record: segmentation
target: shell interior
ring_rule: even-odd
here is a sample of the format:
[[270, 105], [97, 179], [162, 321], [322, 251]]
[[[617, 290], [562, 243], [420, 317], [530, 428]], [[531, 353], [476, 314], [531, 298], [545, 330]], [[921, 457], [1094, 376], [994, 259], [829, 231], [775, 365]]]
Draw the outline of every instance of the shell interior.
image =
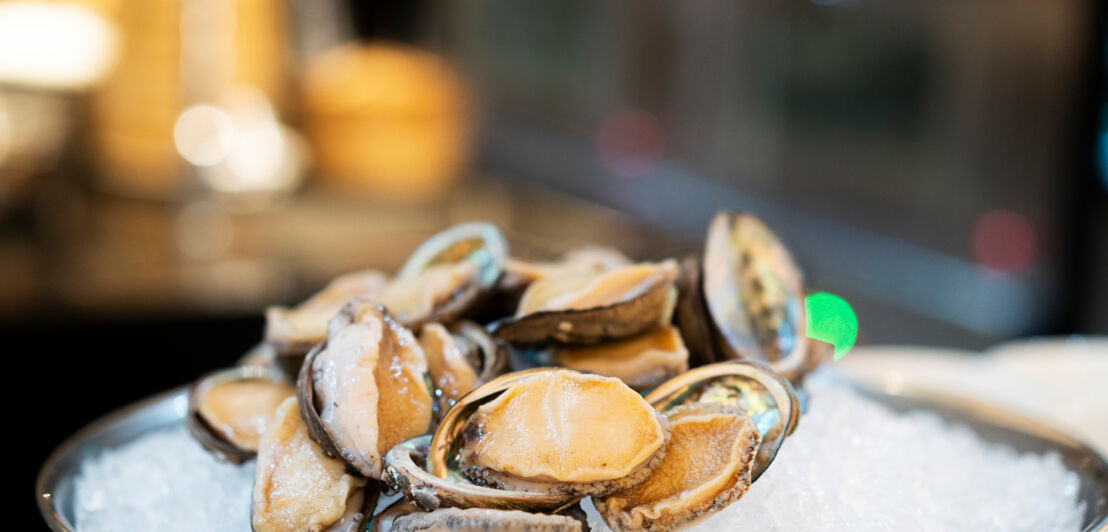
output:
[[635, 530], [646, 528], [653, 530], [671, 529], [718, 510], [742, 497], [750, 486], [752, 469], [760, 439], [752, 421], [735, 408], [717, 403], [697, 403], [677, 407], [667, 413], [671, 423], [672, 436], [661, 464], [642, 483], [598, 499], [595, 506], [609, 525], [618, 530]]
[[771, 463], [786, 436], [792, 433], [799, 421], [800, 407], [798, 396], [789, 381], [765, 367], [749, 362], [734, 361], [713, 364], [696, 368], [665, 382], [646, 396], [646, 400], [658, 409], [664, 412], [679, 406], [696, 403], [721, 403], [738, 409], [752, 420], [762, 439], [752, 477], [755, 481]]
[[718, 347], [731, 358], [757, 360], [769, 363], [782, 372], [802, 363], [806, 342], [803, 303], [803, 280], [799, 269], [780, 240], [758, 218], [742, 213], [719, 213], [711, 222], [705, 247], [703, 263], [703, 293], [719, 342]]

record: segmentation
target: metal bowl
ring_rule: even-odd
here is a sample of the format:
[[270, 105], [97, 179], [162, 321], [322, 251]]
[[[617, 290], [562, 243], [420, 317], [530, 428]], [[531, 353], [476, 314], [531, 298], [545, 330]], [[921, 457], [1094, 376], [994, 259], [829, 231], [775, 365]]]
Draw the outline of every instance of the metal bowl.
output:
[[[1002, 408], [919, 389], [899, 389], [892, 393], [878, 392], [858, 384], [865, 394], [897, 411], [922, 410], [932, 411], [946, 420], [967, 425], [984, 440], [1009, 446], [1022, 452], [1057, 452], [1068, 467], [1079, 475], [1081, 484], [1080, 497], [1086, 508], [1082, 529], [1087, 532], [1108, 532], [1108, 462], [1089, 447], [1061, 431]], [[183, 423], [187, 408], [186, 388], [182, 387], [163, 393], [114, 412], [91, 424], [72, 436], [54, 451], [40, 470], [36, 484], [36, 494], [40, 511], [50, 528], [58, 532], [74, 532], [76, 518], [74, 483], [84, 459], [106, 450], [125, 444], [147, 433]]]

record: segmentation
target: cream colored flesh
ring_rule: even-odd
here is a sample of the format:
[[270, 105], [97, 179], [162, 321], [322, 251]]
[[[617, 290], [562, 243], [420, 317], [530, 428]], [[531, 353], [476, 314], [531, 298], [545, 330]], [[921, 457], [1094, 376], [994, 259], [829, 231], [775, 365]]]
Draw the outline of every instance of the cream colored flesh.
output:
[[458, 262], [431, 266], [415, 277], [393, 279], [378, 295], [376, 300], [387, 308], [391, 314], [401, 321], [405, 322], [427, 316], [439, 305], [448, 300], [455, 292], [473, 279], [478, 267], [473, 261], [465, 260]]
[[380, 458], [390, 448], [401, 441], [424, 433], [429, 427], [431, 416], [431, 398], [423, 380], [426, 366], [422, 350], [409, 331], [383, 319], [379, 311], [367, 304], [359, 305], [358, 315], [351, 321], [335, 318], [326, 348], [313, 360], [312, 372], [320, 417], [343, 456], [356, 469], [364, 475], [376, 478], [380, 476]]
[[642, 483], [598, 499], [595, 504], [607, 523], [617, 530], [669, 530], [723, 507], [741, 497], [750, 486], [753, 461], [760, 439], [752, 421], [737, 411], [710, 404], [694, 404], [670, 410], [671, 436], [662, 461]]
[[255, 532], [321, 531], [342, 518], [347, 509], [349, 500], [366, 481], [345, 473], [345, 464], [340, 460], [326, 457], [320, 447], [309, 438], [306, 427], [300, 417], [296, 398], [288, 398], [278, 407], [270, 427], [261, 438], [253, 497], [252, 525]]
[[522, 296], [517, 311], [517, 317], [542, 311], [563, 310], [578, 310], [603, 307], [632, 299], [659, 283], [676, 280], [677, 268], [675, 261], [669, 260], [659, 263], [638, 263], [603, 272], [577, 272], [542, 278], [532, 283]]
[[207, 424], [229, 442], [242, 449], [249, 451], [257, 451], [259, 439], [266, 429], [268, 423], [277, 407], [287, 398], [295, 395], [296, 391], [292, 384], [257, 379], [217, 383], [204, 392], [197, 410]]
[[551, 359], [558, 366], [587, 371], [618, 378], [631, 387], [639, 390], [655, 386], [665, 379], [684, 372], [688, 369], [688, 352], [683, 343], [678, 328], [671, 326], [665, 326], [625, 340], [615, 341], [593, 346], [556, 348]]
[[269, 341], [283, 342], [318, 343], [326, 337], [328, 320], [336, 314], [347, 301], [356, 298], [371, 298], [383, 289], [387, 281], [387, 275], [375, 270], [366, 270], [340, 276], [331, 281], [327, 287], [293, 309], [276, 306], [266, 309], [267, 330], [265, 335]]
[[443, 397], [451, 404], [463, 395], [473, 389], [477, 380], [477, 376], [474, 370], [467, 361], [456, 340], [445, 327], [437, 323], [432, 323], [425, 326], [421, 333], [420, 342], [427, 359], [428, 370], [437, 389], [441, 390]]
[[625, 477], [648, 461], [664, 444], [667, 432], [654, 411], [640, 396], [617, 379], [562, 370], [543, 373], [520, 382], [495, 399], [481, 406], [471, 420], [479, 424], [482, 433], [471, 450], [475, 465], [524, 479], [558, 482], [597, 482]]
[[603, 247], [589, 246], [572, 250], [566, 253], [560, 261], [554, 262], [536, 262], [510, 258], [505, 263], [505, 274], [514, 276], [523, 282], [528, 283], [547, 277], [581, 273], [599, 273], [627, 265], [631, 262], [621, 253], [617, 250]]

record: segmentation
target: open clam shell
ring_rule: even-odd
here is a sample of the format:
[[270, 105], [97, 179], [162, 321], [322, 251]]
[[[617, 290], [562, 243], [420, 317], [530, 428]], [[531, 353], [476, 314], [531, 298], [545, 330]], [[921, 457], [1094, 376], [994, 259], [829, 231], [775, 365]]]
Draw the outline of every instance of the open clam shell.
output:
[[552, 511], [570, 504], [579, 498], [562, 493], [536, 492], [500, 489], [476, 485], [465, 478], [454, 461], [451, 469], [445, 471], [443, 476], [431, 473], [428, 469], [432, 436], [424, 435], [406, 441], [392, 448], [385, 456], [385, 480], [391, 488], [402, 492], [424, 510], [432, 510], [444, 507], [517, 509], [545, 511]]
[[[386, 288], [379, 295], [382, 304], [391, 308], [399, 321], [417, 333], [423, 324], [431, 322], [450, 323], [458, 319], [477, 304], [494, 287], [504, 270], [508, 247], [504, 236], [498, 227], [488, 222], [470, 222], [453, 226], [433, 236], [418, 247]], [[400, 306], [388, 300], [407, 297], [402, 293], [408, 289], [395, 290], [399, 285], [414, 283], [418, 286], [420, 276], [433, 267], [463, 264], [471, 265], [460, 280], [452, 281], [452, 290], [440, 301], [435, 302], [429, 309], [408, 313], [398, 313]]]
[[804, 363], [807, 340], [805, 333], [802, 275], [786, 248], [772, 231], [756, 217], [741, 212], [724, 212], [716, 215], [709, 227], [702, 266], [702, 290], [717, 340], [716, 347], [724, 358], [763, 361], [778, 373], [792, 373]]
[[[352, 301], [331, 321], [329, 338], [308, 353], [297, 380], [297, 391], [300, 413], [311, 439], [318, 443], [327, 456], [344, 460], [350, 469], [364, 476], [379, 479], [382, 475], [382, 455], [399, 440], [427, 432], [431, 422], [434, 389], [430, 380], [423, 353], [411, 332], [395, 322], [382, 307], [363, 301]], [[364, 411], [356, 409], [346, 411], [338, 410], [346, 406], [365, 407], [368, 403], [376, 408], [376, 425], [362, 423]], [[328, 388], [340, 396], [370, 399], [368, 395], [376, 394], [377, 400], [371, 403], [330, 398], [326, 396]], [[327, 349], [350, 350], [335, 353], [339, 358], [327, 358]], [[364, 327], [345, 336], [346, 327]], [[372, 369], [367, 372], [364, 364], [372, 359]], [[369, 324], [369, 319], [379, 322], [375, 327]], [[322, 377], [323, 387], [316, 381]]]
[[[678, 274], [676, 262], [670, 260], [654, 264], [641, 263], [599, 274], [615, 276], [628, 272], [642, 276], [641, 282], [617, 294], [607, 303], [584, 307], [542, 304], [538, 310], [527, 311], [521, 301], [521, 314], [492, 324], [490, 330], [494, 336], [508, 342], [525, 345], [552, 342], [567, 344], [594, 344], [607, 340], [625, 338], [644, 332], [671, 319], [677, 293], [674, 283]], [[560, 300], [574, 294], [565, 294], [559, 289], [544, 290], [552, 293]], [[539, 283], [535, 282], [524, 295], [524, 302]], [[584, 294], [590, 301], [598, 297], [591, 294]], [[595, 288], [590, 285], [583, 288], [584, 293]]]
[[[467, 444], [472, 437], [470, 419], [482, 405], [494, 400], [506, 391], [522, 381], [545, 373], [570, 372], [575, 375], [585, 374], [563, 369], [538, 368], [499, 376], [463, 397], [447, 413], [430, 441], [425, 437], [409, 440], [391, 449], [385, 459], [385, 476], [390, 485], [406, 494], [424, 508], [431, 509], [445, 506], [540, 510], [549, 511], [568, 506], [589, 493], [583, 482], [561, 482], [519, 478], [503, 487], [481, 486], [469, 480], [461, 462]], [[589, 481], [589, 487], [606, 488], [610, 482], [615, 490], [625, 481], [632, 482], [645, 476], [660, 459], [664, 441], [658, 449], [626, 476], [619, 479]], [[655, 414], [666, 437], [668, 441], [668, 427], [663, 416]]]
[[712, 364], [694, 369], [663, 383], [646, 396], [646, 401], [662, 412], [681, 405], [703, 402], [723, 403], [737, 408], [751, 418], [762, 438], [752, 475], [752, 481], [757, 479], [774, 459], [785, 437], [793, 432], [798, 424], [801, 409], [797, 393], [789, 381], [766, 367], [754, 363], [735, 361]]
[[276, 360], [292, 378], [296, 376], [306, 353], [313, 347], [326, 338], [327, 322], [350, 300], [356, 298], [372, 298], [386, 285], [388, 277], [384, 272], [370, 269], [340, 275], [331, 280], [323, 289], [293, 308], [272, 305], [265, 310], [266, 323], [264, 335], [265, 341], [275, 352]]
[[[190, 434], [206, 449], [222, 459], [236, 464], [240, 464], [254, 457], [257, 451], [256, 440], [252, 446], [234, 442], [228, 432], [231, 427], [216, 427], [220, 424], [204, 416], [205, 396], [218, 386], [226, 384], [258, 382], [282, 387], [287, 390], [289, 397], [295, 393], [292, 382], [277, 368], [252, 365], [245, 365], [209, 373], [196, 380], [190, 387], [188, 395], [188, 410], [184, 421]], [[272, 412], [258, 414], [267, 418]]]
[[431, 510], [441, 507], [472, 507], [541, 510], [554, 510], [573, 503], [581, 497], [563, 493], [510, 490], [479, 486], [468, 480], [462, 472], [458, 459], [464, 440], [464, 424], [480, 405], [493, 399], [520, 380], [547, 370], [537, 368], [503, 375], [493, 379], [462, 397], [444, 416], [433, 436], [422, 436], [408, 440], [396, 446], [387, 453], [385, 459], [385, 479], [391, 487], [404, 493], [424, 509]]

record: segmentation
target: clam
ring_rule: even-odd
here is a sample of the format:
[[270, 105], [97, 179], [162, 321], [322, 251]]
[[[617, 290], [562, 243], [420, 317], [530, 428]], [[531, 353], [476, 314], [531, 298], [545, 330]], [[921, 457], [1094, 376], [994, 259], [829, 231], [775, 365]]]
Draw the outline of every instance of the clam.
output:
[[468, 478], [476, 482], [501, 488], [537, 491], [560, 491], [581, 496], [605, 493], [637, 483], [660, 461], [668, 431], [663, 419], [636, 393], [617, 379], [567, 370], [549, 370], [521, 379], [495, 398], [479, 406], [467, 420], [462, 432], [463, 442], [459, 455], [459, 465]]
[[544, 278], [532, 283], [523, 294], [516, 315], [493, 325], [493, 334], [503, 340], [520, 344], [534, 344], [552, 341], [567, 344], [591, 344], [606, 340], [626, 338], [646, 331], [670, 320], [676, 296], [674, 282], [678, 274], [677, 262], [669, 260], [657, 263], [637, 263], [602, 272], [572, 273]]
[[355, 300], [350, 302], [330, 321], [328, 338], [308, 354], [298, 377], [297, 388], [301, 411], [311, 438], [319, 444], [328, 456], [341, 458], [354, 470], [367, 477], [381, 479], [381, 457], [396, 444], [427, 431], [431, 423], [432, 401], [427, 375], [427, 364], [422, 350], [411, 332], [393, 320], [384, 309], [367, 301]]
[[273, 413], [281, 402], [296, 393], [295, 387], [277, 369], [255, 366], [242, 366], [206, 374], [191, 385], [188, 396], [189, 402], [186, 425], [191, 435], [205, 448], [223, 459], [238, 464], [253, 458], [257, 451], [259, 439], [266, 429]]
[[736, 407], [719, 403], [695, 403], [676, 407], [666, 412], [671, 428], [671, 437], [662, 462], [642, 483], [595, 499], [596, 509], [612, 529], [626, 531], [647, 529], [658, 531], [671, 530], [720, 509], [741, 498], [750, 487], [752, 471], [760, 437], [754, 423]]
[[661, 459], [669, 429], [664, 418], [619, 380], [562, 369], [535, 369], [501, 376], [465, 395], [446, 415], [429, 443], [425, 437], [408, 441], [392, 449], [386, 457], [386, 480], [427, 510], [446, 506], [551, 510], [564, 507], [586, 495], [599, 494], [629, 486], [643, 479]]
[[363, 488], [367, 480], [348, 473], [343, 461], [327, 457], [322, 448], [309, 438], [306, 426], [300, 416], [296, 398], [291, 397], [284, 400], [276, 410], [272, 423], [260, 440], [257, 469], [253, 492], [252, 525], [253, 532], [281, 532], [289, 530], [316, 531], [349, 531], [358, 530], [372, 510], [376, 500], [376, 492], [367, 493]]
[[677, 327], [669, 325], [659, 327], [633, 337], [590, 346], [559, 346], [550, 349], [546, 355], [553, 365], [615, 377], [637, 391], [649, 390], [664, 381], [688, 370], [689, 356]]
[[294, 376], [298, 373], [304, 355], [313, 347], [326, 338], [328, 321], [338, 312], [347, 301], [356, 298], [372, 298], [383, 289], [387, 282], [388, 276], [378, 270], [365, 270], [339, 276], [331, 281], [324, 289], [295, 307], [269, 306], [266, 311], [265, 342], [276, 351], [278, 361]]
[[431, 322], [451, 323], [473, 307], [490, 291], [502, 274], [507, 254], [506, 240], [500, 230], [493, 224], [482, 222], [472, 222], [457, 225], [437, 234], [420, 245], [393, 279], [376, 295], [375, 300], [387, 308], [397, 321], [417, 331], [425, 324]]
[[548, 277], [576, 273], [600, 273], [628, 265], [632, 262], [617, 249], [599, 246], [584, 246], [567, 251], [558, 261], [550, 262], [531, 261], [510, 257], [506, 261], [503, 275], [497, 284], [497, 290], [521, 294], [524, 289], [534, 281]]
[[802, 275], [784, 245], [759, 219], [745, 213], [725, 212], [716, 215], [710, 225], [704, 254], [702, 287], [707, 309], [718, 336], [717, 347], [724, 358], [763, 361], [778, 373], [792, 373], [804, 363], [807, 340], [805, 333]]
[[429, 469], [433, 458], [428, 453], [433, 436], [423, 435], [406, 441], [389, 450], [385, 458], [385, 482], [393, 489], [403, 493], [422, 509], [431, 510], [443, 507], [520, 509], [531, 510], [555, 510], [573, 502], [576, 497], [562, 493], [557, 493], [499, 489], [473, 484], [458, 470], [456, 455], [438, 457], [445, 465], [433, 474]]
[[507, 354], [478, 324], [465, 321], [455, 324], [453, 333], [438, 322], [425, 325], [420, 335], [420, 342], [426, 357], [439, 411], [443, 413], [463, 395], [478, 385], [488, 381], [504, 372], [507, 367]]
[[789, 381], [780, 375], [759, 364], [739, 361], [712, 364], [693, 369], [662, 384], [648, 394], [645, 400], [663, 413], [683, 405], [701, 403], [720, 403], [736, 409], [751, 419], [761, 438], [751, 475], [752, 482], [758, 479], [775, 457], [785, 437], [791, 434], [796, 428], [801, 411], [797, 393]]
[[567, 515], [538, 514], [515, 510], [506, 510], [475, 508], [466, 509], [452, 508], [446, 508], [428, 512], [417, 512], [397, 517], [392, 520], [389, 530], [393, 532], [439, 531], [444, 532], [451, 531], [522, 532], [526, 531], [545, 532], [580, 532], [585, 529], [581, 521]]

